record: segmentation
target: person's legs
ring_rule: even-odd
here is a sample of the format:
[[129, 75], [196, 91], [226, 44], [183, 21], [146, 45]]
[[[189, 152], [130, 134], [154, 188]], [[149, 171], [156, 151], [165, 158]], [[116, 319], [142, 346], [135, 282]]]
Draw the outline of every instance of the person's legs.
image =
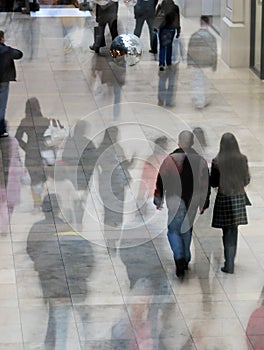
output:
[[160, 44], [159, 53], [159, 65], [160, 67], [164, 67], [165, 65], [165, 58], [166, 50], [166, 46], [164, 46], [163, 41], [164, 29], [162, 28], [160, 28], [158, 33], [159, 39], [159, 46]]
[[166, 84], [168, 78], [168, 74], [167, 71], [161, 71], [160, 73], [159, 71], [159, 75], [158, 92], [158, 105], [163, 107], [166, 100], [166, 95], [167, 91]]
[[186, 262], [187, 264], [190, 260], [190, 252], [191, 232], [188, 231], [184, 233], [181, 232], [182, 227], [186, 214], [186, 210], [185, 205], [183, 201], [178, 202], [178, 198], [170, 200], [167, 199], [168, 211], [168, 239], [173, 253], [176, 266], [176, 275], [179, 277], [184, 275], [184, 268]]
[[223, 272], [232, 273], [234, 272], [234, 261], [236, 253], [237, 245], [237, 239], [238, 231], [237, 226], [229, 226], [223, 228], [223, 236], [224, 254], [225, 260], [224, 267], [221, 269]]
[[6, 131], [5, 116], [8, 98], [9, 90], [9, 82], [2, 82], [4, 83], [0, 83], [0, 137]]
[[176, 91], [178, 76], [179, 68], [178, 64], [176, 65], [172, 65], [168, 71], [168, 85], [166, 97], [166, 106], [173, 106], [174, 102], [174, 99]]
[[145, 21], [145, 17], [144, 16], [140, 16], [136, 18], [136, 25], [134, 31], [134, 35], [138, 36], [139, 37], [141, 36], [143, 25]]
[[109, 22], [108, 23], [109, 28], [112, 39], [113, 40], [118, 36], [117, 21], [117, 19], [115, 19]]
[[169, 67], [172, 63], [172, 44], [175, 33], [175, 29], [167, 29], [167, 37], [166, 54], [166, 62]]
[[156, 53], [157, 52], [157, 48], [155, 48], [154, 38], [155, 36], [154, 29], [153, 31], [154, 18], [147, 18], [146, 21], [148, 26], [150, 42], [150, 48], [153, 53]]

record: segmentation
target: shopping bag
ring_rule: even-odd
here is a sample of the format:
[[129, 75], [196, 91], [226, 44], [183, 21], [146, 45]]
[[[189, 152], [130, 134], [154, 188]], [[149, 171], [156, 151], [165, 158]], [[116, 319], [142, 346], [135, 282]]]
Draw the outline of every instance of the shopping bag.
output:
[[50, 124], [48, 128], [46, 130], [43, 135], [44, 139], [44, 142], [47, 147], [55, 147], [60, 145], [69, 134], [69, 128], [62, 125], [59, 120], [55, 119], [50, 119]]

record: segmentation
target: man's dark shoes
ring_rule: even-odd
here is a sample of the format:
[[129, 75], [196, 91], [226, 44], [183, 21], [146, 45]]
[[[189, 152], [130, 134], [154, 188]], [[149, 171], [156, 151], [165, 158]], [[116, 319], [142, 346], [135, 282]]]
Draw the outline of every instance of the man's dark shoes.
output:
[[176, 271], [176, 276], [179, 278], [183, 278], [185, 273], [184, 266], [185, 261], [182, 257], [181, 259], [175, 259]]
[[235, 272], [230, 270], [229, 270], [225, 267], [221, 267], [221, 271], [225, 273], [233, 274]]
[[0, 138], [4, 138], [9, 136], [8, 132], [6, 131], [4, 131], [4, 132], [0, 134]]
[[150, 48], [149, 53], [157, 54], [157, 51], [155, 51], [151, 49]]

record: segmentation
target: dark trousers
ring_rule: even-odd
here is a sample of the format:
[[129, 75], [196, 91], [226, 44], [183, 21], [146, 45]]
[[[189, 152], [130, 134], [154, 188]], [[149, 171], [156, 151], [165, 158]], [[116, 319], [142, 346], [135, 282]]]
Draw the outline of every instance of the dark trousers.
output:
[[160, 28], [159, 31], [160, 50], [159, 53], [159, 65], [164, 67], [167, 63], [168, 66], [172, 64], [172, 46], [173, 40], [175, 33], [175, 29], [171, 28]]
[[223, 235], [224, 255], [225, 261], [224, 268], [230, 272], [234, 272], [234, 262], [236, 254], [237, 247], [238, 227], [236, 226], [229, 226], [223, 228]]
[[112, 20], [114, 21], [108, 22], [99, 22], [97, 27], [94, 28], [94, 37], [95, 35], [94, 41], [94, 45], [95, 51], [102, 47], [106, 45], [105, 41], [105, 37], [104, 32], [105, 34], [105, 28], [108, 23], [108, 25], [112, 39], [113, 41], [115, 37], [118, 36], [117, 25], [117, 19]]
[[9, 82], [4, 82], [0, 83], [0, 134], [2, 134], [4, 133], [6, 128], [5, 117], [6, 110], [9, 92]]

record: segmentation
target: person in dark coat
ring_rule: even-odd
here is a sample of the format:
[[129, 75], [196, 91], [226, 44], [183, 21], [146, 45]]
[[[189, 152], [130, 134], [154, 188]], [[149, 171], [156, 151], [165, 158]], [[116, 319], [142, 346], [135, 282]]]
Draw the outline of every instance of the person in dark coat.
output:
[[12, 48], [12, 47], [5, 45], [5, 38], [4, 31], [0, 30], [0, 137], [7, 137], [8, 135], [6, 128], [5, 117], [6, 110], [9, 92], [9, 81], [16, 81], [16, 71], [15, 67], [14, 60], [22, 58], [23, 54], [20, 50]]
[[[160, 49], [159, 50], [159, 66], [161, 71], [164, 70], [166, 65], [171, 67], [172, 61], [172, 45], [175, 34], [176, 34], [176, 38], [179, 38], [181, 30], [180, 23], [180, 16], [179, 7], [175, 4], [173, 0], [163, 0], [160, 6], [160, 10], [164, 13], [164, 19], [159, 28], [158, 32]], [[158, 7], [157, 10], [158, 12]]]
[[191, 259], [190, 247], [192, 235], [192, 226], [199, 206], [201, 215], [209, 205], [210, 186], [209, 185], [209, 172], [206, 161], [192, 148], [194, 141], [194, 136], [192, 132], [185, 130], [179, 134], [178, 142], [179, 148], [166, 157], [160, 168], [156, 183], [156, 188], [154, 194], [154, 203], [158, 210], [162, 208], [165, 195], [168, 209], [168, 239], [174, 256], [177, 277], [184, 277], [184, 269], [188, 270], [188, 264]]
[[250, 181], [250, 176], [248, 166], [247, 157], [240, 153], [239, 145], [235, 137], [232, 133], [224, 133], [220, 142], [220, 149], [218, 154], [212, 161], [210, 181], [211, 186], [218, 189], [213, 212], [212, 227], [218, 228], [222, 228], [223, 232], [223, 239], [225, 263], [221, 270], [226, 273], [234, 273], [234, 261], [237, 247], [238, 225], [243, 225], [248, 224], [246, 210], [247, 200], [244, 187], [248, 185]]
[[96, 4], [96, 22], [98, 23], [98, 27], [94, 27], [94, 44], [89, 47], [97, 53], [99, 53], [100, 46], [101, 47], [106, 46], [105, 42], [105, 38], [104, 34], [106, 25], [108, 24], [112, 39], [113, 41], [116, 36], [118, 36], [117, 23], [118, 6], [118, 2], [110, 0], [108, 4], [104, 5], [102, 5]]

